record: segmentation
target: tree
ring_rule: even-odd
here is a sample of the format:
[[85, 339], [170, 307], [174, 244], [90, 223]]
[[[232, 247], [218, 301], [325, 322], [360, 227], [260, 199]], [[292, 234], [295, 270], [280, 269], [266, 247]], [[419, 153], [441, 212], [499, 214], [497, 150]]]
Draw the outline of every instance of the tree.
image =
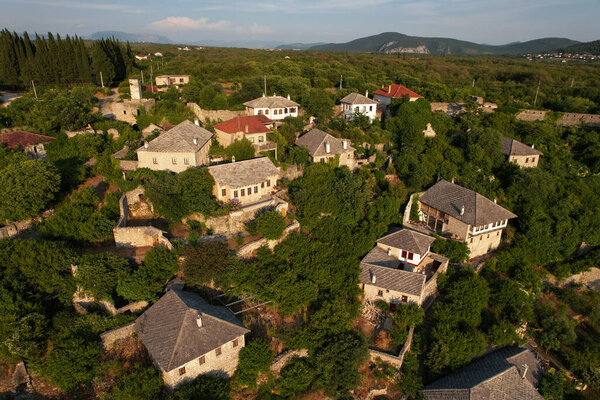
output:
[[564, 382], [566, 378], [564, 371], [560, 370], [558, 371], [546, 371], [542, 376], [539, 381], [538, 390], [545, 400], [562, 400], [564, 393]]
[[60, 177], [57, 172], [56, 168], [46, 161], [40, 160], [28, 160], [10, 164], [0, 171], [0, 185], [3, 191], [3, 199], [0, 203], [0, 220], [20, 220], [37, 216], [43, 210], [53, 201], [60, 186]]
[[244, 139], [235, 141], [224, 149], [228, 157], [233, 160], [234, 156], [236, 161], [240, 161], [253, 158], [255, 155], [255, 150], [253, 145], [248, 139], [244, 138]]
[[280, 377], [276, 382], [276, 387], [280, 395], [285, 398], [289, 398], [295, 395], [301, 394], [307, 390], [315, 379], [315, 368], [308, 359], [295, 356], [294, 355], [280, 371]]
[[261, 234], [266, 240], [275, 240], [281, 238], [286, 225], [284, 217], [278, 212], [274, 210], [270, 210], [262, 213], [252, 221], [247, 224], [248, 231], [252, 234]]
[[235, 381], [243, 386], [247, 386], [253, 389], [256, 385], [256, 381], [258, 374], [269, 370], [273, 360], [273, 354], [267, 341], [263, 339], [254, 339], [248, 343], [239, 351], [239, 361], [236, 373]]
[[124, 374], [120, 376], [118, 380], [114, 383], [111, 399], [116, 400], [138, 400], [158, 398], [162, 390], [163, 382], [162, 378], [158, 372], [154, 367], [143, 367], [136, 363], [131, 369]]
[[230, 400], [229, 391], [229, 381], [221, 377], [208, 375], [201, 375], [191, 382], [185, 382], [178, 387], [168, 398], [170, 400]]
[[115, 299], [117, 283], [124, 275], [128, 274], [131, 269], [128, 260], [122, 257], [109, 253], [94, 255], [87, 255], [83, 256], [78, 264], [75, 279], [76, 283], [86, 292], [92, 295], [96, 301], [105, 300], [115, 303]]
[[431, 251], [438, 253], [445, 256], [449, 258], [450, 262], [456, 263], [460, 263], [468, 259], [470, 252], [467, 243], [455, 240], [436, 237], [435, 241], [431, 244]]
[[205, 241], [191, 244], [187, 246], [184, 251], [185, 262], [183, 268], [186, 283], [193, 286], [210, 285], [212, 281], [219, 287], [225, 287], [228, 281], [227, 277], [232, 262], [229, 249], [227, 243], [223, 241]]
[[308, 114], [313, 115], [322, 123], [323, 123], [333, 115], [333, 110], [335, 103], [333, 95], [322, 89], [312, 89], [303, 100], [303, 104]]

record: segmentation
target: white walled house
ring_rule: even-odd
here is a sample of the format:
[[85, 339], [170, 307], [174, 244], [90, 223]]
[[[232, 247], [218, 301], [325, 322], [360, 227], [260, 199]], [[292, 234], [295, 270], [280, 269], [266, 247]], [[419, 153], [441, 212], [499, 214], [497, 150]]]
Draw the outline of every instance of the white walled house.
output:
[[340, 100], [346, 120], [351, 121], [356, 114], [363, 114], [367, 116], [371, 122], [376, 119], [376, 115], [378, 102], [372, 99], [368, 98], [368, 91], [365, 96], [357, 93], [351, 93]]
[[249, 115], [264, 115], [272, 120], [282, 120], [287, 117], [297, 117], [299, 110], [299, 104], [291, 100], [289, 94], [287, 98], [274, 95], [272, 96], [263, 96], [253, 100], [243, 103]]

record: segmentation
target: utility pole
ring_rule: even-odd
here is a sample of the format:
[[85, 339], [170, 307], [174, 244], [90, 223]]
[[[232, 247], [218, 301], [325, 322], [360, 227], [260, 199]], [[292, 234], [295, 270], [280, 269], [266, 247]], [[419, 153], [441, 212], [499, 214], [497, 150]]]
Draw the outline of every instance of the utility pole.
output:
[[143, 85], [144, 81], [144, 78], [143, 71], [139, 71], [141, 72], [141, 82]]
[[541, 81], [541, 79], [539, 79], [537, 88], [535, 97], [534, 101], [534, 105], [536, 105], [539, 92]]
[[102, 88], [104, 88], [104, 85], [102, 72], [100, 72], [101, 84]]
[[575, 81], [574, 76], [571, 81], [570, 87], [572, 88], [574, 84], [574, 79]]
[[475, 85], [475, 79], [473, 79], [472, 85], [473, 89]]
[[339, 88], [340, 92], [342, 90], [343, 82], [343, 77], [341, 73], [340, 78], [340, 84]]
[[150, 73], [150, 77], [151, 81], [150, 84], [152, 92], [154, 93], [153, 72], [152, 66], [151, 64]]
[[266, 75], [263, 75], [264, 81], [264, 96], [268, 95], [267, 94], [267, 88], [266, 79]]
[[38, 98], [35, 86], [33, 79], [31, 82], [33, 87], [34, 94], [36, 98], [37, 100]]

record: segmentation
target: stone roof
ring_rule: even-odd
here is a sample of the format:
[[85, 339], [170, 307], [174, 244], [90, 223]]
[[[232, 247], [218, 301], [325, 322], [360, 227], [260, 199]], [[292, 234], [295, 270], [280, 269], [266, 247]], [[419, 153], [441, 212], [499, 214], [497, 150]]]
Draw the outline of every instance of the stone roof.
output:
[[376, 246], [362, 259], [362, 263], [396, 269], [400, 266], [400, 262], [397, 258], [387, 254], [388, 252]]
[[[170, 371], [215, 349], [249, 331], [226, 307], [209, 305], [197, 293], [171, 289], [139, 317], [135, 321], [134, 330], [143, 342], [152, 358], [163, 371]], [[199, 316], [201, 320], [201, 327], [196, 323]]]
[[[418, 201], [443, 212], [454, 218], [472, 226], [479, 226], [507, 219], [517, 218], [516, 215], [478, 193], [447, 181], [441, 180], [434, 185], [423, 194]], [[461, 216], [461, 210], [464, 206], [464, 212]]]
[[[416, 296], [421, 296], [427, 275], [398, 269], [391, 268], [384, 266], [366, 263], [361, 261], [361, 271], [359, 277], [361, 283], [373, 285], [380, 288], [391, 290]], [[376, 279], [376, 283], [371, 282], [374, 275]], [[386, 253], [379, 249], [375, 248], [379, 251]]]
[[547, 111], [543, 110], [537, 110], [525, 109], [516, 115], [516, 119], [518, 120], [525, 121], [542, 121], [546, 118]]
[[543, 154], [539, 151], [514, 139], [506, 137], [503, 137], [503, 140], [501, 152], [508, 156], [512, 155], [519, 156], [529, 156], [539, 155]]
[[287, 98], [280, 96], [272, 95], [274, 96], [263, 96], [253, 100], [243, 103], [246, 106], [250, 108], [275, 108], [298, 107], [299, 104]]
[[391, 84], [390, 86], [381, 88], [373, 93], [375, 94], [387, 97], [396, 98], [402, 98], [406, 96], [410, 98], [422, 98], [422, 96], [407, 88], [401, 85], [397, 84]]
[[[171, 129], [157, 137], [148, 143], [148, 147], [142, 146], [136, 152], [144, 151], [153, 152], [177, 153], [188, 152], [196, 153], [211, 141], [213, 134], [207, 130], [196, 125], [188, 120], [186, 120]], [[193, 142], [196, 138], [196, 143]]]
[[341, 103], [352, 104], [378, 104], [380, 103], [376, 101], [358, 93], [351, 93], [346, 96], [340, 100]]
[[[343, 140], [336, 138], [329, 134], [316, 128], [315, 128], [300, 136], [296, 141], [296, 145], [304, 147], [308, 150], [310, 155], [314, 157], [330, 155], [336, 155], [356, 151], [350, 144], [350, 141], [348, 140], [347, 150], [343, 148]], [[325, 143], [329, 143], [330, 147], [330, 153], [327, 153]]]
[[228, 185], [234, 188], [258, 184], [267, 180], [268, 178], [279, 174], [278, 168], [266, 157], [265, 157], [217, 165], [208, 167], [209, 171], [219, 185]]
[[[425, 387], [422, 391], [427, 400], [510, 400], [514, 399], [527, 400], [540, 400], [544, 398], [534, 389], [542, 371], [533, 353], [529, 349], [513, 346], [509, 346], [493, 352], [482, 357], [461, 370], [440, 379]], [[525, 378], [522, 377], [525, 372]]]
[[429, 250], [429, 246], [436, 240], [432, 236], [426, 235], [406, 228], [390, 234], [379, 239], [376, 243], [418, 254], [423, 255]]
[[191, 75], [179, 74], [169, 74], [167, 75], [160, 75], [156, 76], [156, 78], [160, 78], [177, 77], [191, 77]]
[[267, 133], [272, 131], [266, 127], [265, 124], [271, 122], [267, 117], [267, 122], [263, 122], [264, 115], [259, 115], [255, 116], [239, 116], [212, 126], [218, 130], [226, 133], [233, 134], [240, 132], [248, 134]]
[[10, 132], [0, 133], [0, 143], [4, 144], [6, 148], [11, 150], [23, 146], [27, 146], [41, 143], [45, 143], [50, 142], [55, 140], [55, 138], [49, 136], [41, 135], [25, 131], [14, 131]]

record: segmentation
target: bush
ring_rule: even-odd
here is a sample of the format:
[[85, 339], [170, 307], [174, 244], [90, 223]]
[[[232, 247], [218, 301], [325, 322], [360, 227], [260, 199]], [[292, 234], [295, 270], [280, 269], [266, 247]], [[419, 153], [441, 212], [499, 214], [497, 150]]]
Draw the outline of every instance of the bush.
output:
[[280, 373], [280, 377], [276, 382], [276, 386], [280, 395], [285, 398], [288, 398], [306, 391], [314, 380], [315, 378], [315, 371], [314, 367], [307, 358], [301, 358], [294, 355], [282, 369]]
[[240, 161], [250, 159], [255, 156], [255, 148], [249, 140], [244, 138], [244, 139], [236, 141], [229, 145], [225, 150], [226, 155], [232, 160], [234, 156], [236, 161]]
[[211, 242], [213, 241], [206, 241], [204, 242], [199, 242], [186, 246], [184, 251], [185, 261], [183, 268], [186, 283], [193, 286], [200, 286], [214, 282], [218, 287], [223, 287], [228, 283], [227, 275], [230, 264], [230, 252], [227, 243], [223, 241]]
[[455, 263], [460, 263], [468, 259], [470, 252], [468, 248], [467, 243], [449, 239], [443, 239], [438, 236], [431, 246], [431, 251], [442, 255], [449, 258], [450, 262]]
[[286, 225], [285, 218], [278, 212], [274, 210], [268, 211], [261, 214], [251, 222], [247, 224], [247, 229], [249, 233], [253, 235], [257, 233], [261, 234], [266, 240], [275, 240], [281, 238]]
[[420, 195], [416, 194], [414, 196], [413, 194], [411, 208], [409, 217], [412, 222], [419, 222], [419, 206], [418, 204], [419, 200], [419, 196]]
[[256, 380], [259, 373], [268, 371], [273, 361], [273, 354], [267, 341], [263, 339], [255, 339], [247, 344], [239, 353], [239, 361], [236, 373], [236, 381], [243, 386], [254, 388], [256, 385]]
[[168, 398], [170, 400], [230, 400], [229, 391], [229, 381], [220, 377], [205, 375], [201, 375], [192, 382], [186, 382], [179, 386]]
[[162, 378], [156, 369], [152, 366], [146, 367], [137, 364], [118, 379], [113, 386], [112, 400], [131, 400], [154, 399], [158, 398], [162, 390], [163, 382]]
[[84, 292], [92, 295], [96, 301], [105, 300], [115, 303], [116, 288], [119, 279], [129, 273], [130, 269], [129, 262], [125, 258], [109, 253], [94, 255], [85, 255], [80, 259], [75, 277], [76, 283], [82, 288]]

